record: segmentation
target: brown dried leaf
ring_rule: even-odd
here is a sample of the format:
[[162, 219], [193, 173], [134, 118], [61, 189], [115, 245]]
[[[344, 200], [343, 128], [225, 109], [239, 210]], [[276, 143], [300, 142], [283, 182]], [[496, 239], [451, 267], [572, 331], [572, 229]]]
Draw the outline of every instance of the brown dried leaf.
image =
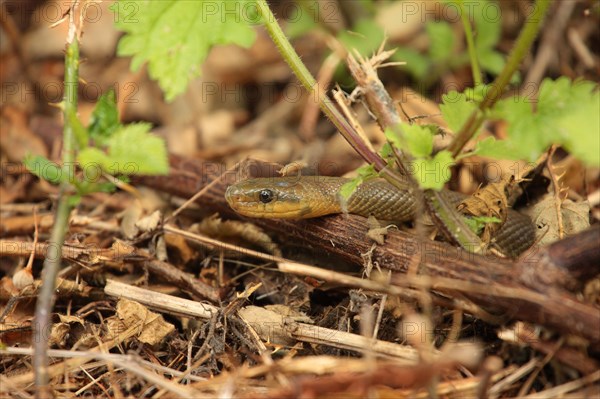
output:
[[142, 218], [135, 222], [135, 226], [142, 232], [146, 232], [155, 230], [158, 226], [162, 218], [162, 213], [157, 210], [151, 214]]
[[142, 216], [143, 212], [141, 205], [138, 201], [133, 201], [131, 205], [123, 212], [123, 216], [121, 222], [121, 229], [123, 236], [129, 239], [133, 239], [139, 232], [139, 228], [137, 227], [137, 223]]
[[[542, 200], [523, 212], [529, 216], [536, 225], [536, 235], [539, 240], [539, 245], [545, 245], [558, 240], [559, 236], [558, 216], [556, 211], [555, 196], [551, 194], [547, 194]], [[587, 229], [590, 225], [589, 220], [590, 206], [588, 201], [576, 203], [568, 199], [562, 203], [561, 209], [564, 232], [567, 236]]]
[[52, 325], [51, 332], [48, 343], [50, 347], [56, 346], [57, 347], [65, 347], [66, 342], [70, 328], [69, 323], [56, 323]]
[[500, 223], [487, 223], [484, 228], [481, 238], [484, 243], [490, 243], [495, 234], [502, 226], [506, 221], [509, 207], [508, 202], [508, 195], [512, 189], [514, 182], [513, 176], [506, 176], [500, 181], [495, 183], [491, 183], [484, 187], [479, 189], [471, 196], [462, 201], [456, 209], [463, 214], [468, 216], [481, 217], [494, 217], [500, 220]]
[[174, 332], [175, 326], [165, 321], [162, 315], [150, 311], [138, 302], [132, 301], [126, 299], [122, 299], [116, 304], [117, 315], [127, 329], [138, 325], [140, 330], [137, 337], [138, 341], [154, 346], [162, 343], [165, 337]]
[[254, 329], [261, 339], [272, 344], [276, 345], [293, 346], [296, 342], [294, 339], [290, 337], [285, 326], [285, 317], [282, 315], [270, 310], [255, 306], [247, 306], [238, 311], [239, 316], [243, 319]]
[[281, 252], [276, 244], [272, 241], [270, 237], [254, 224], [231, 220], [223, 221], [216, 214], [205, 219], [200, 223], [192, 226], [191, 230], [196, 231], [220, 240], [236, 244], [240, 242], [252, 244], [259, 247], [276, 256], [281, 256]]

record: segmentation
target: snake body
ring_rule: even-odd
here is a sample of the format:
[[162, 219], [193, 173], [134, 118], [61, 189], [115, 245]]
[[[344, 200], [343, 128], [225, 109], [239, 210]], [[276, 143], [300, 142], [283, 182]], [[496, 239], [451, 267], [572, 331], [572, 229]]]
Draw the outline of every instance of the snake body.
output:
[[[316, 176], [260, 178], [242, 181], [228, 187], [225, 196], [231, 208], [241, 215], [258, 218], [291, 219], [305, 219], [346, 212], [367, 217], [372, 216], [380, 220], [404, 222], [414, 219], [417, 211], [417, 199], [409, 185], [401, 190], [382, 179], [369, 180], [358, 186], [345, 203], [339, 195], [340, 187], [350, 180], [344, 178]], [[495, 243], [507, 256], [516, 257], [532, 245], [535, 239], [534, 225], [528, 217], [511, 209], [508, 213], [506, 223], [496, 232]], [[446, 201], [458, 205], [466, 195], [444, 189], [443, 196]]]

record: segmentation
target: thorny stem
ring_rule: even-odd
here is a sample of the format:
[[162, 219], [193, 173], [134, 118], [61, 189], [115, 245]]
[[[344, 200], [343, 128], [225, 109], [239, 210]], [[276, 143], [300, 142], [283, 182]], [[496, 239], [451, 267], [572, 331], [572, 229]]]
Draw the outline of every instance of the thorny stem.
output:
[[484, 112], [492, 107], [501, 96], [504, 90], [525, 56], [528, 52], [540, 29], [545, 15], [551, 0], [537, 0], [533, 6], [533, 11], [527, 20], [511, 52], [503, 69], [491, 86], [478, 108], [474, 111], [450, 144], [447, 150], [451, 151], [454, 157], [458, 155], [466, 143], [470, 140], [480, 127], [484, 120]]
[[370, 150], [361, 139], [359, 135], [343, 116], [336, 107], [333, 101], [323, 92], [319, 88], [317, 82], [301, 60], [281, 29], [265, 0], [257, 0], [257, 4], [263, 19], [266, 29], [282, 55], [306, 90], [315, 95], [315, 99], [319, 102], [320, 107], [327, 117], [333, 122], [336, 127], [356, 151], [360, 155], [369, 163], [373, 164], [377, 170], [384, 169], [386, 165], [385, 161], [375, 152]]
[[[334, 124], [344, 137], [363, 159], [374, 166], [381, 176], [397, 187], [405, 187], [406, 177], [400, 175], [387, 167], [386, 162], [375, 152], [370, 149], [351, 125], [338, 110], [332, 101], [326, 94], [319, 90], [319, 86], [294, 49], [281, 29], [265, 0], [257, 0], [257, 4], [268, 32], [280, 52], [295, 74], [309, 92], [315, 94], [321, 108], [326, 115]], [[450, 212], [435, 213], [443, 219], [440, 224], [444, 224], [443, 231], [467, 250], [472, 250], [480, 240], [469, 229], [457, 227], [461, 225], [458, 214]], [[428, 202], [437, 202], [436, 206], [431, 206], [433, 212], [445, 210], [449, 207], [441, 198], [439, 193], [426, 190]], [[398, 124], [392, 124], [392, 128], [398, 128]]]
[[62, 257], [62, 249], [72, 206], [72, 200], [69, 194], [71, 187], [70, 180], [74, 179], [75, 143], [74, 128], [70, 122], [77, 112], [78, 88], [79, 46], [77, 38], [73, 38], [72, 42], [67, 44], [65, 59], [64, 96], [62, 105], [64, 117], [62, 164], [61, 173], [66, 177], [60, 185], [59, 196], [55, 220], [49, 242], [48, 253], [43, 265], [41, 289], [37, 299], [35, 314], [34, 355], [33, 359], [35, 378], [36, 398], [50, 397], [47, 350], [51, 324], [50, 319], [50, 314], [53, 308], [55, 284]]

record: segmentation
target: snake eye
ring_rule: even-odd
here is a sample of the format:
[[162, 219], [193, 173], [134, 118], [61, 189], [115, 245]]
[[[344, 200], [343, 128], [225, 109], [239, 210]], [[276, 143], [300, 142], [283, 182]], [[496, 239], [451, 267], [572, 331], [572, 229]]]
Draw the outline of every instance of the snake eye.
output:
[[260, 201], [265, 204], [271, 202], [273, 199], [273, 194], [272, 190], [266, 189], [264, 189], [260, 191], [259, 196]]

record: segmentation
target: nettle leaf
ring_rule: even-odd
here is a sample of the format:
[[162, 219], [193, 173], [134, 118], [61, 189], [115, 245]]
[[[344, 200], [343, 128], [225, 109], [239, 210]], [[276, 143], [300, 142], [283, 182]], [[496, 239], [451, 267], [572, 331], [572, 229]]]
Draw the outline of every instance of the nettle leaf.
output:
[[103, 145], [106, 139], [111, 136], [114, 131], [121, 126], [119, 119], [114, 90], [111, 90], [101, 96], [96, 104], [89, 123], [88, 130], [90, 137], [95, 140], [97, 145]]
[[156, 174], [160, 175], [168, 173], [168, 159], [164, 140], [149, 133], [151, 125], [146, 123], [138, 123], [121, 127], [107, 140], [108, 154], [96, 148], [87, 148], [79, 153], [78, 160], [83, 168], [99, 165], [102, 169], [111, 174], [123, 174], [127, 175], [136, 174]]
[[505, 140], [497, 140], [493, 137], [488, 137], [485, 139], [477, 142], [475, 150], [470, 154], [472, 155], [476, 154], [482, 156], [494, 158], [499, 159], [516, 159], [515, 154], [517, 150], [513, 147], [512, 142]]
[[451, 153], [448, 151], [444, 150], [437, 153], [432, 159], [426, 158], [415, 159], [412, 163], [411, 172], [418, 182], [421, 188], [426, 189], [432, 189], [438, 191], [444, 187], [445, 183], [449, 181], [451, 174], [450, 167], [455, 163]]
[[412, 156], [418, 158], [426, 157], [430, 155], [433, 149], [433, 135], [436, 133], [431, 126], [422, 126], [412, 124], [414, 125], [404, 125], [402, 128], [406, 137], [406, 143], [409, 151]]
[[576, 101], [577, 106], [571, 109], [560, 117], [555, 126], [562, 139], [562, 143], [569, 152], [584, 162], [590, 165], [600, 166], [600, 92], [597, 88], [592, 92], [594, 85], [589, 82], [579, 84], [576, 82], [572, 88], [573, 92], [578, 93], [570, 101]]
[[477, 104], [474, 102], [468, 99], [466, 94], [453, 91], [448, 92], [441, 97], [443, 102], [440, 106], [443, 118], [453, 132], [458, 132], [462, 127], [473, 111], [474, 112], [477, 108]]
[[430, 41], [429, 52], [432, 59], [437, 62], [443, 62], [449, 59], [454, 49], [454, 40], [455, 42], [454, 34], [450, 25], [446, 22], [433, 22], [431, 21], [426, 23], [426, 29]]
[[598, 152], [600, 145], [600, 95], [594, 83], [585, 81], [571, 82], [566, 76], [554, 81], [546, 79], [542, 82], [535, 113], [532, 109], [532, 105], [528, 99], [521, 97], [508, 98], [499, 102], [494, 109], [494, 115], [508, 121], [508, 133], [507, 146], [512, 149], [510, 159], [517, 159], [521, 158], [533, 161], [554, 142], [563, 145], [576, 156], [585, 162], [594, 165], [600, 165], [600, 156]]
[[25, 166], [31, 173], [40, 178], [54, 184], [58, 184], [68, 179], [68, 177], [63, 175], [63, 172], [60, 165], [42, 156], [39, 155], [35, 156], [26, 156], [23, 161]]
[[133, 56], [131, 69], [136, 70], [147, 61], [150, 76], [158, 81], [165, 94], [167, 101], [171, 101], [185, 90], [190, 80], [200, 75], [200, 67], [212, 46], [233, 43], [247, 48], [254, 42], [256, 34], [250, 24], [258, 22], [253, 13], [257, 8], [252, 0], [239, 0], [235, 1], [219, 0], [178, 1], [172, 0], [150, 1], [146, 0], [121, 0], [114, 3], [111, 8], [115, 15], [116, 27], [126, 32], [119, 42], [118, 51], [119, 56]]

